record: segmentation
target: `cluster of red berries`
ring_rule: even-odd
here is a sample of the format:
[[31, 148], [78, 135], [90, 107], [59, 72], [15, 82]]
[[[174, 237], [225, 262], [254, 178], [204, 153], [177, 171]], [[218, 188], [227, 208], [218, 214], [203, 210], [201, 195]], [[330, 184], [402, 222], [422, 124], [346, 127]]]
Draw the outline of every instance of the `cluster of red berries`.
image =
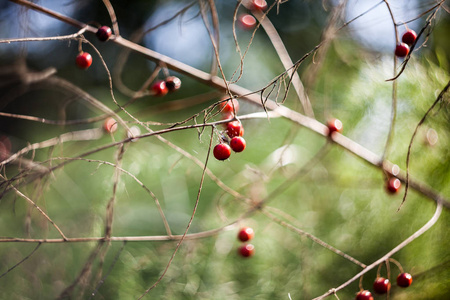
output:
[[[256, 19], [251, 15], [247, 13], [243, 13], [245, 14], [241, 14], [238, 18], [238, 21], [241, 28], [245, 30], [249, 30], [253, 29], [256, 25]], [[264, 11], [267, 7], [267, 2], [264, 0], [251, 0], [249, 7], [251, 11]]]
[[[373, 289], [375, 293], [380, 294], [385, 294], [390, 290], [391, 286], [390, 280], [383, 277], [377, 277], [373, 285]], [[404, 273], [399, 274], [396, 280], [399, 287], [403, 287], [404, 288], [409, 287], [412, 283], [412, 278], [411, 274], [402, 272]], [[370, 291], [366, 290], [361, 290], [363, 291], [358, 292], [355, 299], [358, 300], [373, 300], [373, 297]]]
[[254, 248], [255, 248], [252, 244], [246, 243], [254, 237], [254, 232], [252, 228], [248, 227], [242, 227], [237, 236], [239, 241], [243, 242], [244, 244], [239, 247], [238, 250], [238, 254], [244, 257], [249, 257], [253, 255], [254, 253]]
[[[219, 160], [225, 160], [229, 158], [231, 154], [231, 150], [237, 153], [243, 151], [246, 146], [246, 140], [242, 137], [244, 133], [244, 129], [242, 123], [239, 121], [233, 121], [226, 124], [226, 133], [230, 139], [230, 140], [223, 138], [221, 143], [218, 144], [214, 147], [213, 152], [214, 157]], [[226, 101], [220, 103], [220, 107], [223, 119], [229, 119], [233, 117], [235, 113], [239, 110], [239, 102], [235, 99], [230, 100]]]
[[[76, 65], [81, 69], [86, 69], [90, 67], [92, 63], [92, 55], [87, 52], [81, 51], [76, 58]], [[111, 36], [112, 35], [112, 31], [110, 27], [106, 26], [102, 26], [97, 30], [96, 35], [99, 40], [103, 42], [107, 41]]]
[[401, 43], [397, 44], [395, 51], [395, 55], [398, 57], [406, 57], [408, 54], [410, 50], [410, 46], [413, 45], [417, 38], [417, 33], [413, 30], [409, 29], [403, 34]]
[[173, 92], [177, 90], [181, 87], [181, 80], [177, 77], [173, 76], [169, 76], [164, 80], [158, 80], [151, 86], [151, 90], [155, 96], [163, 96], [170, 92]]

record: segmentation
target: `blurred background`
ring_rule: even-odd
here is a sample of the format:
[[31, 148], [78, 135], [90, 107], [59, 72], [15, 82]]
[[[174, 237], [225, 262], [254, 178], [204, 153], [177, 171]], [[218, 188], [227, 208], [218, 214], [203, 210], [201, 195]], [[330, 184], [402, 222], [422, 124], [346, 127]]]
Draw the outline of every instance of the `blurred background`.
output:
[[[312, 299], [343, 283], [360, 271], [360, 267], [280, 224], [279, 220], [315, 236], [367, 265], [378, 259], [425, 224], [435, 212], [435, 203], [411, 189], [403, 208], [398, 212], [404, 189], [394, 196], [385, 192], [385, 173], [322, 137], [285, 119], [265, 118], [243, 119], [247, 148], [222, 162], [210, 157], [207, 168], [226, 186], [253, 201], [268, 199], [264, 208], [237, 222], [252, 206], [229, 193], [209, 175], [205, 177], [197, 210], [189, 233], [198, 233], [236, 224], [211, 236], [184, 241], [162, 281], [145, 297], [159, 299]], [[14, 179], [20, 192], [36, 202], [69, 238], [104, 236], [107, 205], [117, 187], [112, 235], [116, 237], [166, 235], [166, 230], [154, 200], [133, 176], [157, 197], [173, 234], [183, 234], [191, 217], [202, 177], [202, 169], [193, 160], [206, 161], [211, 132], [208, 127], [201, 135], [194, 128], [166, 133], [162, 137], [187, 152], [189, 158], [153, 135], [126, 145], [121, 167], [129, 173], [122, 173], [116, 188], [114, 167], [102, 162], [117, 163], [118, 147], [113, 147], [85, 156], [89, 161], [75, 160], [41, 178], [24, 162], [50, 167], [126, 137], [126, 129], [121, 124], [113, 134], [103, 133], [89, 141], [72, 141], [27, 152], [22, 163], [12, 163], [1, 167], [0, 236], [4, 238], [61, 238], [53, 226], [29, 203], [9, 187], [7, 179]], [[326, 38], [324, 46], [300, 65], [299, 72], [317, 119], [324, 124], [331, 116], [343, 121], [345, 135], [380, 156], [384, 153], [390, 125], [393, 84], [387, 80], [401, 69], [401, 59], [394, 73], [395, 29], [384, 1], [348, 1], [344, 9], [335, 17], [341, 1], [298, 1], [286, 1], [268, 12], [268, 17], [278, 32], [294, 63]], [[110, 93], [108, 75], [95, 48], [99, 51], [112, 75], [115, 99], [122, 105], [131, 100], [127, 89], [138, 90], [156, 69], [156, 64], [135, 53], [128, 53], [112, 41], [102, 42], [88, 32], [82, 49], [93, 55], [93, 65], [82, 71], [74, 64], [80, 45], [74, 40], [0, 43], [0, 140], [12, 154], [26, 147], [74, 131], [97, 129], [101, 132], [103, 120], [73, 124], [52, 124], [6, 115], [13, 114], [56, 120], [88, 120], [103, 114], [79, 93], [71, 92], [49, 80], [31, 80], [55, 68], [54, 78], [71, 83], [112, 109], [117, 109]], [[0, 299], [136, 299], [160, 277], [175, 250], [177, 241], [137, 242], [42, 243], [34, 253], [38, 243], [0, 242]], [[214, 53], [197, 1], [136, 1], [112, 1], [122, 37], [132, 40], [140, 32], [153, 28], [137, 43], [206, 72], [210, 71]], [[419, 40], [405, 70], [397, 81], [397, 115], [392, 143], [385, 157], [405, 170], [408, 146], [416, 126], [449, 80], [450, 26], [448, 3], [445, 2]], [[437, 224], [422, 236], [393, 256], [414, 279], [411, 287], [402, 290], [394, 283], [399, 271], [394, 264], [390, 265], [391, 299], [446, 299], [450, 293], [449, 211], [445, 208]], [[157, 131], [199, 113], [201, 123], [203, 110], [220, 101], [221, 93], [189, 76], [166, 69], [183, 82], [180, 90], [162, 97], [145, 95], [126, 108], [129, 114], [119, 113], [129, 126], [137, 125], [130, 115]], [[419, 130], [411, 152], [410, 175], [450, 199], [450, 115], [447, 95]], [[236, 35], [241, 51], [249, 47], [244, 60], [242, 76], [237, 84], [253, 91], [261, 90], [285, 70], [264, 30], [247, 30], [236, 24]], [[60, 36], [76, 33], [78, 29], [9, 1], [0, 0], [0, 39]], [[220, 62], [229, 80], [240, 64], [232, 29], [236, 1], [216, 0], [220, 29]], [[38, 4], [84, 23], [112, 26], [109, 14], [102, 1], [42, 1]], [[418, 32], [424, 27], [437, 1], [404, 1], [389, 3], [395, 20]], [[254, 228], [255, 254], [249, 258], [239, 257], [237, 233], [242, 225]], [[337, 293], [340, 299], [352, 299], [359, 290], [359, 283], [355, 282]], [[239, 115], [263, 112], [262, 108], [241, 100]], [[291, 87], [284, 105], [301, 113], [298, 99]], [[370, 290], [377, 274], [376, 268], [364, 276], [361, 286]], [[252, 12], [240, 6], [238, 15]], [[396, 28], [400, 34], [407, 30], [402, 24]], [[14, 269], [9, 270], [31, 253], [33, 254]], [[345, 23], [361, 15], [357, 20], [340, 29]], [[317, 157], [309, 169], [301, 169]], [[380, 275], [389, 276], [383, 265]], [[213, 146], [220, 138], [215, 133]], [[165, 79], [164, 71], [156, 76]]]

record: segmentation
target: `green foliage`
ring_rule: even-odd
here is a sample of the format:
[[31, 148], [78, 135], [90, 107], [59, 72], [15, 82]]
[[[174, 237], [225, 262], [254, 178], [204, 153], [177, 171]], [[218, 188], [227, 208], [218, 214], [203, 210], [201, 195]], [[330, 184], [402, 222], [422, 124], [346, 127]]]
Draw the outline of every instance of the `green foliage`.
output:
[[[44, 210], [69, 238], [104, 237], [108, 203], [115, 194], [112, 233], [113, 237], [168, 236], [156, 199], [159, 203], [173, 235], [183, 235], [193, 212], [200, 188], [203, 168], [195, 160], [209, 164], [189, 234], [223, 229], [206, 237], [186, 238], [171, 262], [178, 241], [98, 241], [42, 243], [33, 255], [0, 279], [0, 299], [54, 299], [74, 283], [73, 298], [87, 299], [95, 292], [93, 299], [136, 299], [159, 279], [170, 262], [170, 266], [161, 281], [146, 297], [153, 299], [286, 299], [310, 299], [344, 283], [362, 268], [297, 232], [304, 231], [367, 265], [381, 257], [424, 225], [435, 212], [435, 202], [410, 189], [406, 202], [399, 212], [403, 193], [388, 195], [384, 188], [386, 177], [378, 167], [367, 163], [331, 141], [286, 119], [273, 117], [243, 120], [247, 147], [243, 153], [233, 153], [228, 161], [217, 161], [208, 150], [211, 138], [213, 147], [218, 141], [222, 124], [212, 133], [211, 129], [187, 129], [165, 133], [160, 136], [187, 152], [193, 159], [170, 147], [155, 135], [124, 144], [125, 153], [119, 165], [124, 171], [115, 185], [118, 145], [81, 157], [84, 153], [127, 138], [122, 126], [113, 134], [105, 134], [97, 140], [65, 143], [32, 151], [23, 157], [46, 166], [66, 165], [17, 188]], [[393, 57], [379, 53], [366, 53], [356, 40], [349, 39], [346, 31], [332, 40], [324, 52], [303, 62], [300, 70], [318, 121], [324, 123], [332, 116], [344, 122], [344, 135], [378, 155], [383, 155], [390, 126], [392, 98]], [[408, 146], [418, 123], [449, 80], [444, 41], [435, 50], [414, 53], [396, 84], [397, 108], [393, 139], [385, 158], [405, 169]], [[391, 263], [391, 299], [443, 299], [450, 293], [449, 210], [445, 209], [434, 227], [393, 256], [414, 278], [411, 288], [399, 289], [394, 283], [399, 270]], [[450, 121], [447, 94], [419, 129], [411, 150], [410, 175], [448, 198], [450, 194]], [[197, 104], [186, 103], [181, 109], [170, 111], [170, 103], [211, 92], [211, 87], [177, 73], [183, 80], [182, 90], [163, 98], [145, 96], [126, 109], [155, 132], [199, 113], [198, 118], [183, 125], [200, 124], [203, 120], [203, 111], [220, 99], [219, 95]], [[318, 44], [327, 16], [318, 3], [289, 1], [289, 8], [273, 18], [280, 30], [294, 61]], [[0, 200], [0, 237], [56, 239], [61, 237], [50, 222], [22, 197], [10, 190]], [[57, 120], [65, 111], [67, 119], [95, 117], [99, 112], [69, 95], [36, 86], [5, 106], [7, 111]], [[254, 90], [261, 89], [284, 70], [266, 37], [259, 30], [244, 61], [244, 74], [239, 84]], [[28, 121], [2, 120], [2, 131], [9, 134], [14, 143], [13, 152], [33, 143], [44, 141], [68, 132], [102, 127], [100, 122], [81, 125], [52, 126]], [[104, 68], [98, 67], [82, 74], [69, 63], [63, 63], [57, 74], [78, 85], [114, 110]], [[6, 272], [34, 250], [38, 243], [1, 242], [0, 247], [0, 273]], [[136, 89], [147, 79], [155, 66], [132, 54], [123, 81]], [[117, 3], [119, 22], [128, 16], [127, 10], [140, 12], [135, 19], [120, 23], [127, 34], [152, 13], [154, 8], [140, 1], [132, 4]], [[236, 238], [239, 227], [246, 225], [255, 229], [255, 256], [241, 258], [236, 251], [241, 244]], [[108, 66], [113, 65], [118, 51], [110, 40], [106, 45], [97, 45]], [[240, 63], [235, 53], [225, 55], [222, 62], [226, 75], [230, 76]], [[351, 299], [360, 288], [357, 281], [337, 293], [340, 299]], [[317, 18], [298, 23], [294, 12], [307, 6]], [[25, 169], [21, 166], [9, 165], [0, 171], [9, 180]], [[241, 115], [263, 110], [240, 99]], [[377, 274], [376, 268], [364, 276], [361, 284], [369, 290]], [[284, 106], [297, 109], [297, 101], [292, 88]], [[438, 142], [431, 146], [425, 137], [431, 128], [437, 133]], [[233, 52], [236, 48], [230, 35], [221, 46]], [[104, 12], [95, 10], [86, 14], [96, 20], [105, 19]], [[229, 3], [219, 2], [225, 15], [234, 12]], [[235, 197], [224, 189], [224, 185], [254, 202]], [[118, 103], [125, 103], [129, 98], [114, 89]], [[249, 32], [238, 35], [242, 48], [248, 40]], [[436, 40], [443, 40], [442, 27], [436, 26]], [[265, 200], [263, 211], [252, 208], [260, 200]], [[298, 35], [304, 36], [304, 44], [297, 48]], [[130, 126], [134, 120], [121, 113]], [[323, 156], [315, 157], [325, 146], [327, 150]], [[388, 276], [383, 265], [380, 274]], [[2, 191], [8, 188], [3, 179]], [[208, 122], [220, 120], [219, 115]], [[39, 66], [39, 60], [29, 62]]]

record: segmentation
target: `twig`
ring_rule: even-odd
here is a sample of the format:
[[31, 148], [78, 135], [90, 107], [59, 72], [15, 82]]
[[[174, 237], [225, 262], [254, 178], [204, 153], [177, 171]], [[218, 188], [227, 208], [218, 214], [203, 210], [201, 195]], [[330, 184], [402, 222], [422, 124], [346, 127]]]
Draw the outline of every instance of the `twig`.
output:
[[323, 299], [331, 295], [335, 292], [340, 290], [346, 287], [353, 282], [358, 279], [363, 275], [379, 265], [379, 264], [388, 259], [394, 254], [402, 249], [421, 235], [430, 229], [438, 220], [442, 211], [442, 203], [438, 202], [435, 212], [431, 219], [422, 227], [409, 237], [402, 242], [397, 246], [387, 253], [385, 255], [368, 266], [363, 270], [347, 281], [338, 287], [333, 289], [322, 295], [313, 299], [314, 300], [318, 300]]

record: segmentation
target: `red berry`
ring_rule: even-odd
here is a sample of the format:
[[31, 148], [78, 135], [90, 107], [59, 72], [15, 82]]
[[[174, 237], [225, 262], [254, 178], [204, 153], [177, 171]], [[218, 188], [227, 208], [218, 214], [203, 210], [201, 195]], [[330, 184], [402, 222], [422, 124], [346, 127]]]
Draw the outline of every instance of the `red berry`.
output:
[[384, 294], [388, 292], [390, 290], [391, 284], [388, 279], [386, 279], [382, 277], [378, 277], [375, 281], [373, 285], [373, 288], [376, 293], [380, 294]]
[[231, 149], [229, 145], [224, 143], [220, 143], [214, 147], [213, 152], [214, 157], [219, 160], [225, 160], [229, 158], [231, 154]]
[[244, 129], [242, 125], [239, 121], [235, 121], [227, 123], [227, 133], [230, 138], [232, 138], [238, 136], [243, 136], [244, 132]]
[[159, 80], [160, 81], [156, 81], [152, 86], [152, 88], [151, 88], [154, 93], [155, 96], [163, 96], [167, 94], [169, 90], [168, 89], [166, 85], [165, 81]]
[[266, 9], [267, 7], [267, 2], [264, 0], [252, 0], [251, 6], [251, 10], [257, 10], [262, 11]]
[[90, 67], [92, 63], [92, 57], [89, 53], [85, 52], [81, 52], [76, 58], [76, 62], [77, 66], [81, 69], [86, 69]]
[[114, 118], [108, 117], [110, 118], [105, 119], [103, 126], [103, 128], [106, 132], [111, 133], [115, 132], [116, 131], [118, 126], [117, 127], [117, 122]]
[[10, 155], [11, 149], [11, 143], [8, 137], [6, 136], [0, 136], [0, 161], [6, 160]]
[[401, 182], [398, 178], [392, 177], [387, 181], [386, 188], [389, 193], [394, 194], [398, 192], [401, 186]]
[[102, 26], [97, 30], [96, 35], [99, 40], [104, 42], [108, 40], [112, 34], [112, 31], [110, 27], [106, 26]]
[[256, 24], [256, 19], [252, 16], [248, 14], [241, 14], [238, 19], [240, 27], [243, 29], [248, 30], [250, 30], [254, 28]]
[[402, 37], [402, 42], [409, 45], [412, 45], [415, 41], [417, 39], [417, 35], [415, 31], [410, 29], [404, 33]]
[[409, 287], [412, 283], [413, 278], [412, 278], [411, 274], [407, 273], [402, 273], [398, 275], [397, 280], [397, 285], [401, 287]]
[[240, 247], [239, 246], [238, 252], [241, 256], [245, 257], [249, 257], [253, 255], [254, 253], [254, 246], [251, 244], [245, 244]]
[[230, 142], [230, 146], [232, 150], [233, 149], [234, 152], [241, 152], [245, 149], [246, 145], [246, 143], [243, 137], [237, 136], [239, 137], [233, 137]]
[[166, 78], [165, 81], [166, 86], [170, 93], [171, 92], [178, 90], [181, 86], [181, 81], [178, 77], [172, 76], [170, 76]]
[[343, 125], [341, 121], [337, 119], [332, 119], [327, 122], [327, 126], [329, 131], [329, 135], [330, 135], [334, 132], [342, 132], [343, 128]]
[[[239, 109], [239, 104], [238, 100], [234, 99], [226, 101], [220, 103], [220, 109], [223, 114], [233, 113], [235, 111], [237, 113]], [[234, 111], [233, 109], [233, 104], [234, 106]], [[225, 99], [227, 99], [226, 97]]]
[[406, 57], [408, 55], [409, 51], [409, 46], [405, 43], [401, 43], [397, 45], [395, 51], [395, 55], [398, 57]]
[[243, 242], [245, 242], [251, 240], [254, 236], [254, 232], [252, 228], [248, 227], [244, 227], [239, 231], [238, 235], [238, 239]]
[[367, 290], [363, 290], [363, 291], [358, 292], [355, 299], [358, 300], [373, 300], [372, 294]]

